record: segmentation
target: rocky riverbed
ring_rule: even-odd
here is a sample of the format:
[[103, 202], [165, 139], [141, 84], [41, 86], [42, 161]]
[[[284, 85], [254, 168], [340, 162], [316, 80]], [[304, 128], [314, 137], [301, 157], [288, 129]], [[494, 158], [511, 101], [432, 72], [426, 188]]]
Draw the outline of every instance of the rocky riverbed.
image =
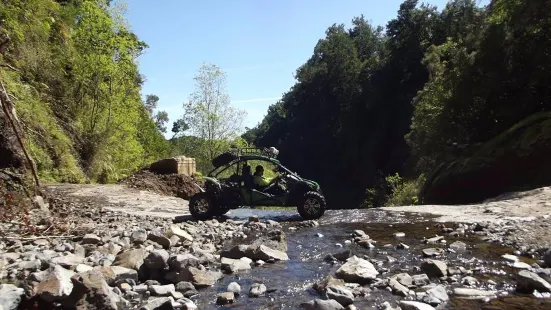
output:
[[[548, 309], [551, 305], [551, 254], [542, 240], [535, 241], [533, 229], [548, 230], [546, 217], [538, 217], [529, 222], [520, 220], [443, 222], [424, 214], [375, 209], [330, 211], [319, 221], [301, 221], [294, 211], [263, 211], [235, 210], [222, 218], [200, 222], [174, 214], [172, 222], [165, 217], [135, 215], [94, 205], [106, 200], [64, 196], [51, 203], [57, 207], [63, 206], [72, 211], [71, 230], [64, 235], [46, 236], [18, 236], [12, 222], [1, 224], [4, 231], [9, 231], [0, 241], [0, 302], [0, 309], [227, 309], [532, 309]], [[541, 234], [539, 240], [549, 237]]]

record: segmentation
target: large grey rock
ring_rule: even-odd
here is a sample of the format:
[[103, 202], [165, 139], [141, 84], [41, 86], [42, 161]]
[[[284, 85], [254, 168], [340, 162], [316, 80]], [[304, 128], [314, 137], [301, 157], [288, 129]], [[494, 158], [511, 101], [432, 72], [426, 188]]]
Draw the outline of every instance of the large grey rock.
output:
[[331, 299], [335, 300], [340, 304], [345, 307], [352, 304], [354, 301], [354, 296], [353, 294], [350, 290], [343, 286], [327, 286], [326, 290], [326, 294], [329, 299]]
[[40, 282], [33, 290], [34, 295], [39, 296], [43, 300], [49, 302], [60, 301], [68, 297], [71, 293], [73, 289], [73, 284], [71, 278], [75, 273], [60, 266], [57, 265], [52, 268], [48, 270], [48, 273], [45, 277], [44, 281]]
[[64, 302], [65, 308], [71, 308], [76, 306], [78, 308], [115, 310], [120, 308], [121, 298], [110, 290], [110, 288], [105, 279], [100, 271], [95, 269], [84, 273], [77, 274], [72, 277], [72, 280], [74, 287], [70, 297]]
[[344, 310], [345, 308], [340, 304], [336, 301], [332, 299], [326, 300], [318, 299], [316, 299], [309, 302], [302, 304], [305, 310]]
[[160, 245], [165, 249], [169, 249], [170, 248], [172, 244], [169, 238], [164, 235], [159, 231], [151, 231], [148, 235], [148, 239], [159, 244]]
[[257, 246], [248, 246], [246, 253], [248, 258], [255, 260], [259, 260], [268, 261], [268, 260], [283, 261], [289, 260], [288, 255], [284, 252], [274, 249], [268, 247], [264, 245]]
[[505, 254], [500, 257], [507, 262], [514, 263], [519, 261], [519, 258], [517, 256], [509, 254]]
[[206, 287], [214, 285], [217, 281], [223, 277], [222, 273], [217, 271], [203, 270], [194, 267], [190, 267], [182, 272], [187, 273], [187, 280], [183, 281], [190, 281], [196, 287]]
[[240, 244], [228, 250], [225, 250], [220, 253], [220, 256], [223, 257], [234, 259], [239, 259], [247, 256], [246, 251], [247, 253], [248, 246], [243, 244]]
[[198, 267], [200, 264], [200, 260], [192, 254], [188, 253], [187, 253], [169, 257], [168, 262], [167, 262], [169, 266], [171, 271], [175, 271], [179, 272], [191, 266], [192, 267]]
[[68, 253], [67, 255], [63, 256], [59, 256], [52, 259], [52, 263], [55, 264], [63, 266], [61, 267], [70, 268], [84, 262], [84, 258], [80, 256], [74, 254]]
[[144, 262], [144, 259], [147, 257], [148, 253], [145, 249], [133, 249], [124, 252], [118, 255], [113, 263], [114, 266], [119, 266], [139, 271]]
[[394, 279], [404, 286], [408, 288], [413, 287], [413, 279], [409, 274], [405, 273], [400, 273], [402, 274], [398, 274], [391, 277], [391, 279]]
[[190, 234], [182, 229], [178, 226], [173, 224], [170, 228], [170, 232], [174, 235], [178, 237], [182, 240], [184, 240], [192, 242], [194, 239]]
[[420, 274], [416, 275], [412, 275], [413, 283], [416, 286], [422, 286], [430, 284], [430, 280], [427, 274]]
[[413, 301], [400, 301], [399, 305], [402, 310], [435, 310], [435, 308], [425, 303]]
[[18, 307], [24, 293], [24, 289], [16, 287], [15, 285], [9, 284], [0, 284], [0, 309], [5, 310], [16, 310]]
[[240, 259], [233, 259], [222, 257], [221, 262], [221, 268], [225, 271], [230, 273], [239, 272], [237, 271], [247, 270], [251, 269], [251, 266], [252, 260], [246, 257], [244, 257]]
[[453, 294], [457, 297], [461, 298], [476, 299], [480, 299], [495, 298], [497, 293], [496, 291], [487, 291], [475, 289], [465, 288], [454, 288], [453, 290]]
[[467, 244], [463, 242], [459, 241], [456, 241], [449, 245], [449, 248], [457, 252], [462, 252], [466, 250], [467, 248]]
[[393, 293], [400, 296], [405, 297], [409, 295], [409, 289], [394, 279], [390, 279], [389, 284], [389, 285], [391, 288]]
[[368, 283], [372, 281], [376, 278], [379, 273], [371, 263], [366, 260], [356, 257], [358, 256], [353, 256], [348, 259], [346, 263], [339, 268], [336, 273], [337, 277], [342, 279], [346, 282], [360, 283], [361, 284]]
[[118, 282], [125, 280], [129, 280], [138, 281], [138, 273], [136, 270], [124, 267], [118, 266], [110, 266], [106, 267], [97, 267], [93, 269], [100, 271], [104, 277], [104, 278], [109, 285], [113, 285]]
[[426, 294], [430, 297], [440, 302], [435, 303], [438, 304], [443, 303], [449, 301], [449, 297], [448, 295], [445, 287], [441, 285], [438, 285], [426, 291]]
[[235, 294], [235, 295], [239, 295], [241, 293], [241, 289], [240, 285], [236, 282], [232, 282], [228, 285], [227, 290], [229, 292], [231, 292]]
[[158, 298], [153, 298], [149, 299], [147, 303], [140, 308], [140, 310], [173, 310], [174, 308], [172, 304], [172, 300], [168, 297], [160, 297]]
[[171, 295], [171, 293], [176, 291], [175, 288], [174, 284], [170, 284], [166, 285], [153, 285], [149, 287], [149, 289], [152, 295], [157, 296], [167, 296]]
[[169, 258], [169, 253], [165, 250], [154, 250], [145, 258], [144, 263], [148, 268], [153, 269], [163, 269], [167, 266], [167, 262]]
[[551, 292], [551, 284], [546, 281], [535, 273], [525, 270], [523, 270], [518, 273], [517, 280], [518, 281], [517, 286], [517, 291], [527, 292], [531, 292], [536, 290], [540, 292]]
[[266, 286], [264, 284], [260, 283], [253, 283], [251, 287], [249, 292], [249, 296], [252, 297], [258, 297], [264, 294], [267, 290]]
[[145, 230], [141, 229], [133, 231], [130, 237], [130, 241], [134, 244], [140, 244], [144, 243], [147, 239], [147, 233]]
[[313, 289], [317, 291], [318, 293], [323, 294], [328, 286], [344, 286], [345, 282], [341, 279], [337, 279], [330, 276], [319, 281], [313, 285]]
[[431, 278], [438, 277], [442, 277], [447, 275], [447, 267], [446, 263], [437, 260], [427, 259], [421, 265], [421, 269]]

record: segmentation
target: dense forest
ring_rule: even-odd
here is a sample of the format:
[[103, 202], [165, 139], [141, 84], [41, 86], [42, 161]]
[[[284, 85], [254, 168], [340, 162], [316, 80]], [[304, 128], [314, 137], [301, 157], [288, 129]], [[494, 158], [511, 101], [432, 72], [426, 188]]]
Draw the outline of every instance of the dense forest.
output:
[[[385, 28], [372, 25], [362, 16], [353, 19], [351, 29], [336, 24], [327, 29], [325, 38], [319, 40], [310, 59], [296, 71], [296, 83], [276, 104], [272, 105], [263, 121], [242, 136], [258, 146], [274, 146], [280, 149], [282, 161], [301, 174], [319, 180], [331, 205], [336, 207], [356, 206], [365, 200], [368, 205], [382, 204], [389, 191], [409, 189], [405, 203], [416, 203], [417, 190], [438, 164], [452, 160], [494, 138], [528, 117], [551, 110], [551, 87], [549, 83], [551, 72], [551, 1], [492, 0], [486, 7], [479, 7], [473, 0], [452, 0], [440, 11], [435, 7], [419, 3], [415, 0], [406, 0], [401, 5], [396, 18], [389, 21]], [[413, 184], [405, 184], [401, 178], [413, 180]], [[516, 165], [510, 160], [505, 168]], [[545, 160], [540, 160], [539, 164], [546, 165]], [[550, 131], [547, 124], [542, 130]]]

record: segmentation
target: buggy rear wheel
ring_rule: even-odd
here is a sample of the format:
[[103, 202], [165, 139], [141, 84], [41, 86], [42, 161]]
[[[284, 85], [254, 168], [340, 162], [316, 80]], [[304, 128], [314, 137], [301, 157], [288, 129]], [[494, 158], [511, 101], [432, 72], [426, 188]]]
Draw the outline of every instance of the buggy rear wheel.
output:
[[311, 220], [320, 218], [324, 214], [326, 206], [325, 198], [317, 192], [311, 191], [306, 193], [305, 193], [298, 206], [297, 205], [297, 210], [301, 217], [307, 220]]
[[205, 220], [211, 218], [215, 213], [215, 207], [214, 203], [207, 193], [202, 192], [193, 196], [190, 200], [189, 205], [189, 209], [192, 216], [196, 219], [201, 220]]

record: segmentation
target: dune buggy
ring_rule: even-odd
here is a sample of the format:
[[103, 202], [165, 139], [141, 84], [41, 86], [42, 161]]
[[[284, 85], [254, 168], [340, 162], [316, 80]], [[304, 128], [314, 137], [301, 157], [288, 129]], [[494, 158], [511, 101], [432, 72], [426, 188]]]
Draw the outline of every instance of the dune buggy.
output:
[[[326, 202], [318, 183], [301, 177], [285, 167], [277, 160], [278, 150], [273, 148], [234, 148], [218, 156], [212, 160], [214, 168], [204, 179], [204, 187], [197, 185], [199, 192], [191, 197], [189, 205], [190, 212], [194, 218], [201, 220], [223, 215], [232, 209], [247, 207], [272, 206], [294, 206], [303, 219], [318, 219], [325, 213]], [[267, 168], [263, 171], [271, 171], [276, 175], [267, 187], [255, 186], [253, 172], [258, 165]]]

